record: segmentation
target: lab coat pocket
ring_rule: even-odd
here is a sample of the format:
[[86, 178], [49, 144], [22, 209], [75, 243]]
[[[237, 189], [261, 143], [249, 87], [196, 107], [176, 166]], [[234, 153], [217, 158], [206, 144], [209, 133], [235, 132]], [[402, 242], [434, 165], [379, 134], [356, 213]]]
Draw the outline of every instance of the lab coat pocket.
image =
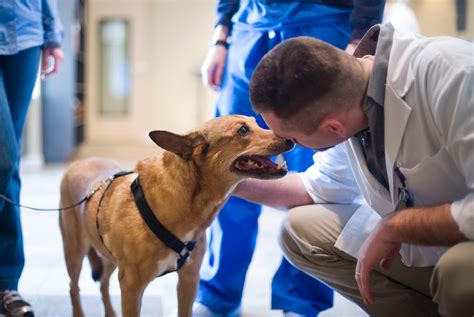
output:
[[399, 167], [406, 179], [406, 185], [414, 200], [415, 206], [420, 206], [439, 204], [453, 201], [464, 197], [468, 190], [466, 184], [464, 176], [459, 171], [446, 149], [443, 148], [434, 155], [424, 159], [412, 168], [407, 168]]

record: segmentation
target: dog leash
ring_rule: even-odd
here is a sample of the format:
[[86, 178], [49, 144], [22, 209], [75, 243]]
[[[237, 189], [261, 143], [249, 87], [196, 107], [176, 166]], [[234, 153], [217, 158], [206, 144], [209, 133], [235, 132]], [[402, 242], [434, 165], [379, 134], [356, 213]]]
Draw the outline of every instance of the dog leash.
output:
[[7, 202], [11, 204], [19, 207], [36, 211], [61, 211], [71, 209], [78, 206], [87, 201], [95, 194], [104, 183], [114, 179], [117, 177], [130, 174], [134, 172], [119, 172], [109, 177], [105, 180], [103, 181], [87, 195], [82, 199], [76, 203], [72, 205], [64, 207], [56, 208], [40, 208], [24, 205], [14, 201], [6, 196], [2, 194], [0, 194], [0, 199], [2, 199]]
[[[144, 221], [157, 238], [163, 242], [166, 246], [174, 251], [178, 254], [177, 271], [185, 264], [196, 244], [195, 240], [184, 243], [166, 228], [155, 216], [151, 208], [146, 201], [144, 193], [137, 177], [131, 184], [131, 190], [133, 194], [136, 205]], [[121, 171], [116, 173], [104, 180], [87, 195], [75, 204], [69, 206], [57, 208], [40, 208], [23, 205], [16, 202], [10, 199], [1, 193], [0, 198], [11, 204], [24, 208], [37, 211], [61, 211], [71, 209], [78, 206], [87, 201], [105, 184], [107, 185], [99, 200], [96, 215], [96, 227], [98, 235], [102, 243], [109, 253], [112, 254], [110, 250], [108, 249], [100, 232], [99, 213], [105, 195], [113, 182], [116, 178], [134, 173], [134, 171]], [[165, 271], [160, 276], [164, 275], [173, 271]]]
[[72, 205], [64, 207], [58, 208], [39, 208], [23, 205], [16, 202], [10, 199], [4, 195], [0, 193], [0, 199], [2, 199], [7, 202], [11, 204], [19, 207], [36, 211], [60, 211], [70, 209], [76, 207], [80, 205], [86, 201], [89, 200], [93, 193], [91, 193], [83, 198], [82, 200]]

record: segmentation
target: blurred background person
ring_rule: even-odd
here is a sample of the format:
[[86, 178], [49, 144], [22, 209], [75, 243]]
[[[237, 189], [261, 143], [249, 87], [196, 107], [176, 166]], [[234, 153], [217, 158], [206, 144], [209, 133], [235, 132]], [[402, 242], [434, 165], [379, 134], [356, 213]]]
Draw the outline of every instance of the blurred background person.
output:
[[[23, 129], [34, 86], [38, 73], [38, 69], [41, 56], [42, 64], [42, 76], [47, 76], [58, 71], [64, 54], [60, 48], [63, 37], [62, 28], [56, 13], [56, 4], [54, 0], [1, 0], [0, 5], [0, 193], [19, 203], [21, 184], [19, 170]], [[23, 241], [19, 207], [0, 200], [0, 316], [34, 316], [33, 309], [18, 293], [18, 284], [24, 265]]]
[[[220, 0], [217, 5], [217, 19], [209, 50], [201, 70], [203, 82], [214, 90], [220, 90], [216, 105], [216, 116], [235, 114], [254, 116], [262, 127], [266, 127], [261, 117], [252, 111], [249, 99], [249, 80], [257, 64], [265, 53], [284, 40], [298, 36], [311, 36], [327, 42], [351, 53], [365, 32], [373, 25], [381, 22], [385, 0], [327, 0], [302, 1], [230, 0]], [[233, 196], [224, 207], [211, 227], [208, 252], [201, 269], [200, 289], [194, 311], [199, 316], [235, 315], [239, 312], [246, 273], [252, 257], [258, 231], [258, 218], [261, 212], [261, 206], [243, 200]], [[317, 280], [296, 269], [283, 258], [272, 282], [272, 309], [283, 310], [287, 316], [315, 316], [321, 311], [332, 307], [333, 291]], [[297, 146], [294, 150], [284, 155], [290, 171], [301, 172], [312, 164], [312, 150]]]

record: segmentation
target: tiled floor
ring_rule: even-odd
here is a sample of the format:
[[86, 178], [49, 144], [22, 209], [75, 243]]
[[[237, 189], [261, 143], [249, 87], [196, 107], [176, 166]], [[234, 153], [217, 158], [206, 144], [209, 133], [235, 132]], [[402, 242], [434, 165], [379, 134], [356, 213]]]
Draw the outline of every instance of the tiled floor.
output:
[[[38, 316], [43, 317], [71, 316], [70, 310], [68, 278], [63, 258], [62, 245], [58, 224], [58, 213], [31, 211], [24, 209], [22, 216], [25, 243], [26, 265], [20, 285], [21, 293], [35, 304]], [[248, 273], [243, 300], [243, 316], [251, 317], [281, 316], [281, 312], [269, 311], [271, 278], [281, 259], [281, 254], [275, 239], [276, 231], [282, 216], [281, 212], [265, 208], [260, 219], [260, 232], [254, 257]], [[28, 205], [53, 208], [58, 206], [59, 196], [59, 184], [66, 165], [52, 165], [42, 168], [22, 167], [23, 182], [22, 203]], [[146, 291], [142, 316], [175, 316], [177, 302], [175, 292], [176, 278], [175, 274], [170, 274], [152, 282]], [[84, 262], [80, 283], [81, 291], [88, 316], [100, 316], [102, 309], [100, 304], [99, 285], [91, 281], [88, 263]], [[335, 307], [319, 315], [323, 317], [338, 316], [366, 316], [362, 310], [339, 295], [335, 296]], [[117, 312], [119, 309], [119, 287], [115, 272], [111, 284], [111, 293]]]

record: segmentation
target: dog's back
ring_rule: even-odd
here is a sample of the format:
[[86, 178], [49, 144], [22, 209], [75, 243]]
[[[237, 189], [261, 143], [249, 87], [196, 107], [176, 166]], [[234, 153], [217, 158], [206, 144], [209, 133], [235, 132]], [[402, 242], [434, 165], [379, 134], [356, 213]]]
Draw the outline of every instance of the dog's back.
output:
[[62, 204], [72, 204], [80, 200], [88, 194], [102, 181], [108, 177], [121, 170], [119, 165], [115, 161], [101, 158], [92, 158], [84, 160], [78, 161], [70, 166], [63, 177], [61, 183], [61, 200]]

